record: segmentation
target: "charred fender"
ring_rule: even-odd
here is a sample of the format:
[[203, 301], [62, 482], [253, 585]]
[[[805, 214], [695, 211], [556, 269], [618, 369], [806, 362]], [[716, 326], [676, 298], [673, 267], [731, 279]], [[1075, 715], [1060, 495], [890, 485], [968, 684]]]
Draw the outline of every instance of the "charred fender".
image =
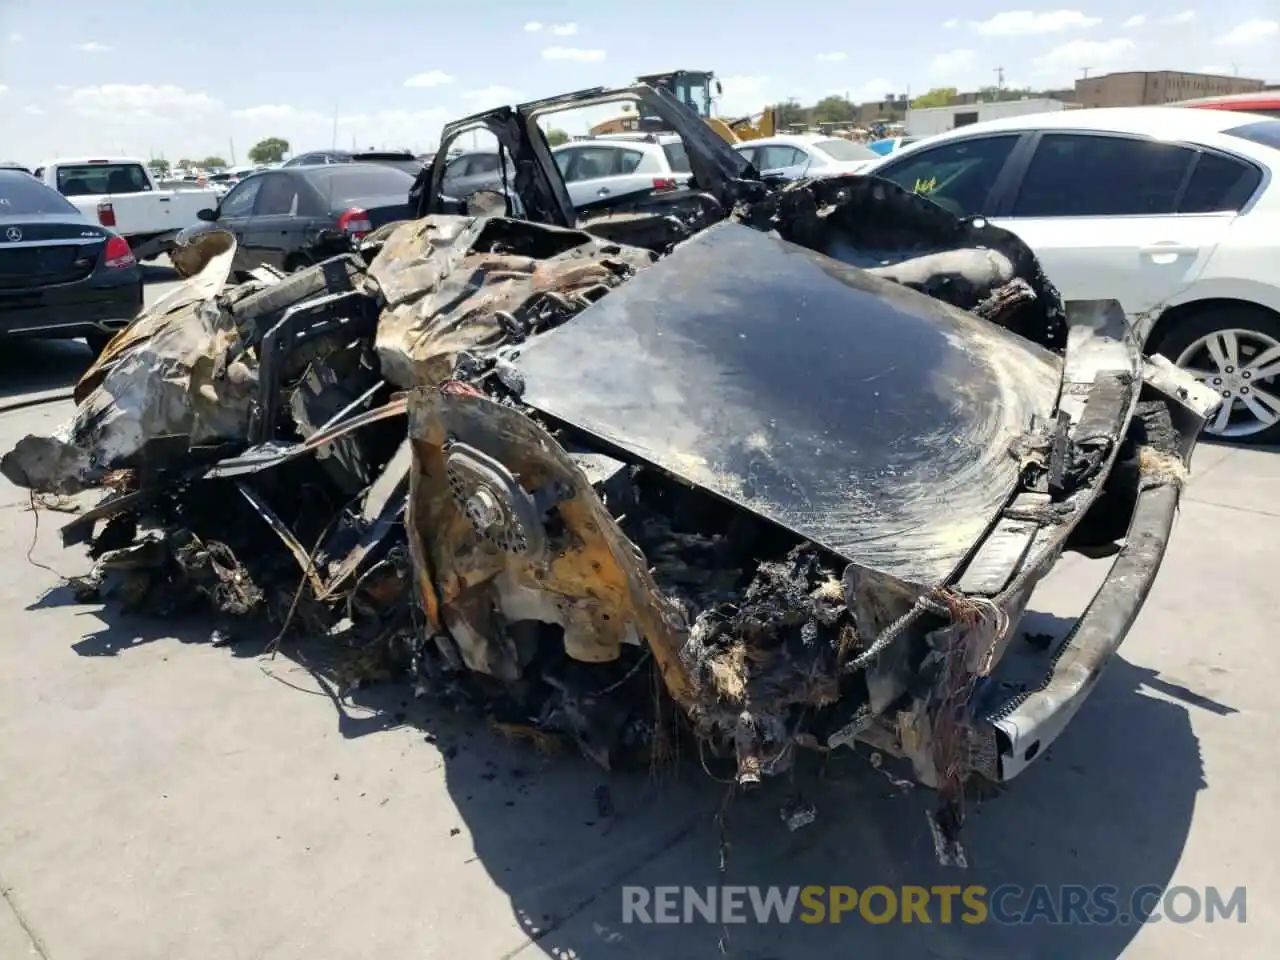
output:
[[683, 617], [665, 598], [649, 574], [644, 557], [618, 527], [582, 472], [549, 434], [517, 410], [493, 401], [453, 380], [439, 389], [419, 388], [409, 395], [409, 431], [414, 461], [410, 494], [411, 536], [429, 571], [433, 595], [422, 597], [425, 609], [439, 608], [440, 624], [452, 637], [468, 667], [503, 680], [516, 680], [523, 665], [508, 626], [530, 620], [562, 626], [566, 655], [581, 662], [600, 663], [618, 659], [623, 642], [643, 642], [650, 648], [669, 694], [686, 709], [692, 705], [691, 683], [678, 655], [688, 630]]

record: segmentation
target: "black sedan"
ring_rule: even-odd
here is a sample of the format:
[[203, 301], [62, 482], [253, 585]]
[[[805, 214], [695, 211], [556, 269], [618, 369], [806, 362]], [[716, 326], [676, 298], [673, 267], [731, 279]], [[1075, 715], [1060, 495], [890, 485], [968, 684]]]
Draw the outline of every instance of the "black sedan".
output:
[[221, 201], [216, 209], [202, 210], [199, 216], [213, 227], [233, 233], [239, 243], [232, 269], [245, 270], [266, 264], [289, 272], [350, 249], [352, 243], [384, 224], [410, 217], [408, 201], [414, 177], [395, 168], [370, 164], [352, 163], [327, 165], [287, 167], [255, 174], [239, 182]]
[[84, 337], [91, 347], [99, 351], [116, 331], [131, 322], [143, 306], [143, 283], [140, 268], [124, 238], [87, 218], [60, 194], [20, 170], [0, 169], [0, 336]]

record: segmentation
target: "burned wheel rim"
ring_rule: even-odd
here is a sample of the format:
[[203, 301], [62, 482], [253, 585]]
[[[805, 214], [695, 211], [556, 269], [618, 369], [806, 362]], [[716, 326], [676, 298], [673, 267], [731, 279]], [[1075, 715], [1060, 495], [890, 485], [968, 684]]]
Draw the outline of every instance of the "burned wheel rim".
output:
[[1176, 364], [1218, 393], [1224, 403], [1206, 426], [1206, 432], [1218, 437], [1245, 438], [1260, 433], [1280, 422], [1280, 341], [1256, 330], [1229, 328], [1208, 333], [1189, 344], [1176, 359]]

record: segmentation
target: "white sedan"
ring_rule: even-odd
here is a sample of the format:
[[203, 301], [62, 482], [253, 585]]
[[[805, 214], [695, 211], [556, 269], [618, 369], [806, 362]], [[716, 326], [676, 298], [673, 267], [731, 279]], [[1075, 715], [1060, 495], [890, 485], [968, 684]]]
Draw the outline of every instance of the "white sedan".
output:
[[844, 139], [814, 135], [779, 135], [738, 144], [733, 148], [748, 159], [761, 175], [791, 179], [838, 175], [858, 172], [870, 162], [879, 159], [880, 155], [865, 146]]
[[1165, 106], [1109, 109], [1084, 109], [1006, 118], [968, 126], [933, 137], [884, 158], [861, 170], [926, 195], [956, 215], [980, 216], [1019, 235], [1030, 246], [1065, 301], [1118, 300], [1151, 353], [1161, 353], [1221, 393], [1225, 402], [1207, 431], [1224, 438], [1263, 443], [1280, 442], [1280, 183], [1280, 120], [1248, 114]]

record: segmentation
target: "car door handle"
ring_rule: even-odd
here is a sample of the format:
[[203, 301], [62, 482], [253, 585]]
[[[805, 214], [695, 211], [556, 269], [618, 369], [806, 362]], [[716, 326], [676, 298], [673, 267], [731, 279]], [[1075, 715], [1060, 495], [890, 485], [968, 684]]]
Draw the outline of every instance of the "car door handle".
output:
[[611, 192], [608, 187], [601, 187], [597, 192], [597, 196], [609, 196]]

